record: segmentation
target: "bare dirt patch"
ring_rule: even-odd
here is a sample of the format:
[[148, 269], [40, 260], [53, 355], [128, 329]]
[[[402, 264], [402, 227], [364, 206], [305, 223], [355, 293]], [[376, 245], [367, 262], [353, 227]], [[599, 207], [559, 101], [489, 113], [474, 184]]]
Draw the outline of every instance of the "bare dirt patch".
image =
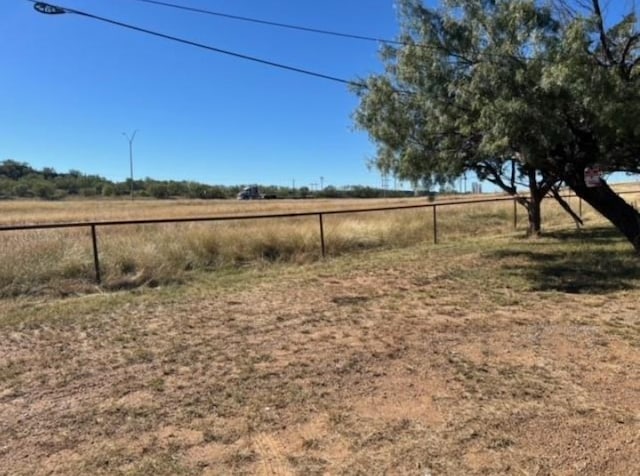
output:
[[[277, 266], [222, 278], [205, 276], [188, 286], [63, 300], [0, 302], [0, 471], [9, 474], [445, 474], [639, 474], [640, 450], [640, 330], [637, 276], [612, 277], [612, 285], [589, 284], [578, 269], [565, 278], [578, 280], [582, 294], [569, 292], [565, 281], [543, 287], [540, 276], [565, 263], [567, 253], [579, 253], [575, 243], [550, 238], [534, 243], [485, 244], [385, 252], [299, 267]], [[604, 243], [596, 259], [605, 260], [609, 252], [617, 263], [625, 252]], [[546, 252], [547, 260], [523, 253]], [[607, 266], [590, 262], [575, 267]]]

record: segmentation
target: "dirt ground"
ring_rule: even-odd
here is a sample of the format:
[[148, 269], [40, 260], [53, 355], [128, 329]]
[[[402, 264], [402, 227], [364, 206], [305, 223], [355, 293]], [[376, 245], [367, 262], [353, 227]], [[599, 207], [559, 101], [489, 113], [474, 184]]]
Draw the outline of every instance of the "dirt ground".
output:
[[640, 266], [625, 248], [595, 238], [587, 244], [560, 236], [532, 242], [502, 242], [368, 253], [305, 266], [277, 265], [199, 277], [182, 286], [58, 299], [47, 297], [1, 301], [0, 315], [0, 474], [253, 474], [264, 475], [363, 474], [416, 475], [640, 475]]

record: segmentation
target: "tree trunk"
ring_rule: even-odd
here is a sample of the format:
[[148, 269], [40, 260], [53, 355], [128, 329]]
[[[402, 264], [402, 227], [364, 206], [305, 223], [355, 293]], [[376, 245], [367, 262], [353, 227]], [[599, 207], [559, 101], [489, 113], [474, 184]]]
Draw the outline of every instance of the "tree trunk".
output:
[[527, 235], [535, 237], [540, 236], [541, 232], [541, 198], [536, 194], [531, 196], [527, 210], [528, 212], [529, 226], [527, 231]]
[[637, 252], [640, 252], [640, 214], [617, 194], [602, 180], [600, 186], [591, 188], [586, 187], [583, 180], [579, 180], [569, 184], [576, 194], [584, 200], [613, 224], [628, 240], [634, 247]]
[[529, 225], [526, 235], [536, 237], [541, 235], [541, 203], [546, 192], [543, 193], [537, 183], [535, 170], [528, 171], [529, 181], [530, 197], [527, 208], [528, 213]]

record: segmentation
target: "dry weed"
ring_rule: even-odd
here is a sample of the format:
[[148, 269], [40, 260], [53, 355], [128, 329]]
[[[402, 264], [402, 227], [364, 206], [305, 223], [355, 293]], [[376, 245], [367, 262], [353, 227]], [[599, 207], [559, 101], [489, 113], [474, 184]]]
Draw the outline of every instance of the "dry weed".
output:
[[[321, 257], [318, 217], [312, 216], [282, 219], [236, 220], [212, 223], [160, 224], [98, 227], [98, 244], [103, 282], [107, 289], [129, 288], [144, 284], [159, 284], [183, 281], [192, 270], [216, 270], [250, 263], [275, 262], [309, 263]], [[140, 219], [320, 211], [424, 203], [423, 199], [267, 201], [249, 203], [230, 201], [120, 201], [98, 200], [55, 202], [32, 202], [8, 201], [0, 203], [3, 224], [126, 219]], [[90, 231], [87, 227], [78, 229], [3, 232], [0, 244], [0, 296], [49, 293], [70, 294], [91, 290], [95, 279]], [[324, 215], [326, 251], [333, 256], [356, 251], [409, 246], [434, 241], [433, 210], [426, 208], [381, 212]], [[504, 202], [443, 206], [438, 208], [438, 243], [459, 241], [479, 236], [496, 236], [513, 234], [513, 202]], [[571, 227], [573, 221], [550, 199], [544, 202], [544, 225], [546, 230]], [[602, 219], [584, 205], [583, 214], [587, 227], [602, 223]], [[517, 224], [520, 234], [526, 227], [526, 216], [520, 207], [517, 212]], [[577, 209], [577, 198], [568, 200]]]
[[575, 234], [565, 233], [531, 242], [509, 240], [387, 250], [298, 266], [275, 262], [272, 266], [195, 275], [188, 285], [61, 299], [8, 298], [0, 302], [0, 468], [11, 474], [402, 474], [414, 475], [505, 474], [637, 474], [640, 457], [640, 345], [637, 305], [640, 276], [635, 255], [608, 229]]

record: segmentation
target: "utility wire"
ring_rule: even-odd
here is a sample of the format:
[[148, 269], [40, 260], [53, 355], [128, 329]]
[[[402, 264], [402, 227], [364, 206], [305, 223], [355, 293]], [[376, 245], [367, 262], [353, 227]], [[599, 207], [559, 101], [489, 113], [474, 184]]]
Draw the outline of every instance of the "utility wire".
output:
[[[286, 29], [313, 33], [343, 38], [379, 43], [387, 45], [400, 46], [409, 46], [440, 51], [446, 51], [442, 46], [429, 44], [423, 44], [371, 36], [361, 35], [349, 33], [285, 23], [266, 20], [250, 17], [236, 15], [177, 4], [160, 0], [131, 0], [138, 2], [202, 14], [235, 20], [239, 21], [276, 27]], [[489, 54], [490, 57], [527, 60], [527, 58], [514, 55], [513, 56], [494, 54]], [[451, 56], [456, 56], [453, 52]]]
[[[340, 83], [359, 88], [370, 89], [366, 83], [346, 79], [322, 73], [264, 59], [204, 44], [167, 34], [122, 22], [75, 9], [47, 3], [36, 0], [25, 0], [34, 4], [34, 8], [41, 13], [52, 14], [68, 13], [99, 21], [142, 33], [221, 54], [296, 73]], [[403, 95], [414, 95], [410, 92], [397, 89], [394, 91]], [[157, 0], [135, 0], [142, 2], [153, 3]], [[446, 61], [454, 65], [457, 61], [449, 59], [451, 60]], [[377, 39], [374, 41], [387, 41]]]
[[368, 87], [363, 83], [349, 80], [326, 74], [304, 69], [251, 56], [219, 48], [144, 28], [114, 20], [78, 10], [57, 5], [40, 2], [36, 0], [25, 0], [31, 3], [56, 10], [60, 13], [69, 13], [103, 22], [157, 37], [199, 48], [218, 53], [253, 62], [297, 73], [358, 87]]
[[404, 42], [376, 37], [348, 33], [316, 28], [278, 22], [230, 14], [187, 6], [156, 0], [132, 0], [138, 2], [157, 5], [166, 7], [203, 14], [225, 18], [240, 21], [266, 25], [287, 29], [314, 33], [352, 39], [386, 44], [399, 45], [397, 46], [407, 45]]

